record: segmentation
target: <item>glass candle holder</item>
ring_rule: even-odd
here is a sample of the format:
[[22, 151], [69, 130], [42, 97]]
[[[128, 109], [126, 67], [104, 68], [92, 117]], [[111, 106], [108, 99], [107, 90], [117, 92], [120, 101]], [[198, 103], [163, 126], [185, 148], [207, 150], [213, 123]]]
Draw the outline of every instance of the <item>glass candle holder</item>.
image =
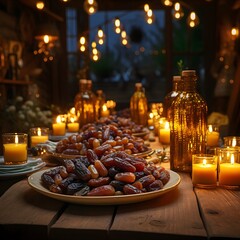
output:
[[49, 128], [43, 128], [38, 127], [34, 128], [31, 128], [30, 131], [30, 137], [31, 147], [34, 147], [39, 144], [42, 143], [46, 142], [49, 138]]
[[78, 120], [76, 116], [70, 116], [68, 120], [67, 126], [68, 130], [68, 132], [78, 132], [79, 130], [79, 124]]
[[192, 182], [194, 187], [205, 188], [215, 188], [217, 185], [217, 157], [216, 155], [206, 154], [196, 154], [192, 155]]
[[236, 147], [240, 148], [240, 137], [238, 136], [227, 136], [223, 138], [224, 140], [224, 146], [227, 147]]
[[208, 125], [207, 133], [206, 137], [207, 137], [206, 145], [209, 147], [218, 147], [219, 145], [219, 136], [220, 138], [219, 128], [216, 126], [212, 125]]
[[240, 163], [239, 150], [237, 149], [232, 148], [228, 147], [226, 147], [221, 149], [221, 148], [217, 150], [218, 156], [219, 165], [218, 174], [219, 186], [226, 188], [233, 189], [239, 189], [240, 187]]
[[28, 135], [24, 133], [5, 133], [2, 135], [3, 145], [3, 152], [4, 164], [9, 165], [14, 165], [23, 164], [27, 162], [27, 151]]
[[58, 115], [55, 122], [52, 124], [53, 134], [53, 135], [58, 136], [64, 136], [66, 132], [66, 116], [64, 115]]

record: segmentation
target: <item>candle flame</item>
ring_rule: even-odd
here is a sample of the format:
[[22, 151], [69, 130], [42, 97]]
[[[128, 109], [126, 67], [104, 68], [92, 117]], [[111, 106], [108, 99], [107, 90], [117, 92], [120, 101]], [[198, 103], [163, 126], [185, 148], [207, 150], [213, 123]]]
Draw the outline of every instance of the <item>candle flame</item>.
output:
[[104, 111], [107, 111], [107, 106], [104, 104], [102, 107], [103, 112]]
[[231, 160], [230, 158], [231, 164], [234, 164], [234, 154], [231, 154]]
[[232, 147], [236, 147], [237, 143], [236, 142], [236, 138], [234, 137], [232, 141]]
[[165, 125], [165, 129], [169, 129], [169, 122], [166, 122]]
[[206, 165], [207, 161], [206, 159], [203, 159], [203, 165]]
[[56, 123], [61, 123], [61, 116], [57, 116], [56, 121]]
[[15, 144], [18, 144], [19, 142], [18, 136], [16, 134], [15, 136]]
[[37, 130], [37, 135], [40, 136], [41, 136], [41, 129], [39, 127]]
[[71, 123], [74, 123], [75, 121], [75, 117], [71, 117], [70, 120]]
[[149, 114], [149, 118], [152, 119], [153, 119], [154, 115], [152, 112], [150, 113]]
[[213, 132], [213, 128], [212, 125], [209, 125], [208, 127], [208, 131], [211, 132]]

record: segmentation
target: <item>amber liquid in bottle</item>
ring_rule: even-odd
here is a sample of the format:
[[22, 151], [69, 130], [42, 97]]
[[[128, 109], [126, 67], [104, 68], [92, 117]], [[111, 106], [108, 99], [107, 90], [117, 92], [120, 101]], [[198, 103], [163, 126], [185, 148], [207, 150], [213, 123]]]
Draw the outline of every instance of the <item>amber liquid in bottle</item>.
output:
[[81, 127], [86, 124], [89, 123], [91, 123], [95, 121], [95, 102], [93, 98], [89, 92], [89, 86], [87, 80], [83, 79], [81, 79], [80, 82], [80, 91], [76, 96], [74, 102], [75, 109], [76, 113], [79, 118], [79, 122]]
[[170, 168], [175, 171], [191, 172], [192, 168], [192, 155], [200, 153], [206, 153], [206, 142], [207, 120], [207, 105], [205, 101], [196, 91], [196, 80], [197, 82], [196, 72], [193, 70], [186, 70], [182, 72], [182, 92], [177, 95], [170, 108], [170, 114], [171, 112], [170, 121]]
[[141, 83], [136, 83], [135, 86], [135, 91], [130, 100], [130, 107], [131, 117], [133, 121], [137, 124], [145, 126], [147, 125], [148, 115], [148, 104], [146, 96]]
[[103, 91], [104, 90], [99, 89], [98, 91], [97, 89], [96, 102], [95, 108], [96, 110], [96, 119], [99, 119], [101, 117], [101, 113], [102, 107], [105, 103], [106, 99], [105, 95]]

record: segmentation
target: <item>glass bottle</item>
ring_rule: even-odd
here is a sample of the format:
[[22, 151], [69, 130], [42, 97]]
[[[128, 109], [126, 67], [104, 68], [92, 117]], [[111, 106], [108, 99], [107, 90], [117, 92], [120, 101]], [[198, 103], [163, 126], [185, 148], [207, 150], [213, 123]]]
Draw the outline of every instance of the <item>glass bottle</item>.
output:
[[164, 110], [165, 114], [164, 115], [169, 122], [170, 120], [170, 108], [172, 103], [177, 96], [180, 91], [181, 91], [180, 84], [181, 76], [173, 76], [173, 82], [172, 91], [167, 94], [164, 99]]
[[132, 96], [130, 100], [130, 111], [132, 120], [137, 124], [145, 126], [147, 125], [148, 115], [148, 104], [144, 89], [142, 85], [142, 83], [136, 83], [135, 86], [135, 91]]
[[98, 120], [101, 116], [101, 113], [102, 107], [104, 104], [106, 100], [105, 94], [104, 94], [103, 90], [100, 89], [96, 91], [97, 95], [96, 96], [96, 103], [95, 108], [96, 106], [95, 110], [96, 108], [96, 117]]
[[[89, 95], [92, 102], [93, 108], [91, 106], [91, 112], [92, 110], [94, 115], [94, 119], [93, 121], [97, 120], [96, 115], [96, 111], [95, 107], [96, 103], [96, 96], [92, 89], [93, 84], [92, 81], [93, 80], [87, 80], [87, 90]], [[91, 121], [92, 123], [92, 120]]]
[[173, 102], [170, 108], [170, 128], [171, 132], [170, 137], [170, 168], [175, 171], [191, 172], [192, 168], [192, 155], [195, 154], [206, 153], [206, 142], [207, 120], [207, 105], [204, 99], [196, 92], [196, 88], [197, 78], [195, 70], [184, 70], [181, 77], [182, 91], [177, 96]]
[[94, 115], [95, 109], [95, 104], [89, 93], [88, 88], [88, 83], [86, 79], [82, 79], [79, 81], [80, 89], [79, 93], [75, 96], [74, 103], [76, 113], [79, 119], [80, 127], [81, 127], [85, 124], [90, 123], [95, 121], [95, 113]]

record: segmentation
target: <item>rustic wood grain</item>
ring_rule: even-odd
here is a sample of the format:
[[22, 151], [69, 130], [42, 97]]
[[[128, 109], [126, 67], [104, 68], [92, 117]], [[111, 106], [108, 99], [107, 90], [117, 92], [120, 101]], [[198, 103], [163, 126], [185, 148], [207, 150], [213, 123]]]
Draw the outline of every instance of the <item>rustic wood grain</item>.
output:
[[48, 233], [48, 229], [51, 224], [58, 216], [59, 212], [63, 207], [64, 203], [47, 197], [40, 194], [31, 189], [28, 184], [26, 179], [17, 183], [10, 188], [1, 196], [0, 201], [0, 216], [1, 238], [2, 240], [9, 239], [25, 239], [23, 240], [32, 239], [41, 239], [47, 239]]
[[236, 238], [240, 239], [240, 191], [232, 191], [224, 189], [219, 188], [211, 190], [201, 189], [195, 189], [195, 190], [199, 203], [200, 210], [209, 236], [211, 238], [217, 239], [218, 238], [224, 239], [231, 238]]
[[81, 239], [96, 239], [107, 240], [107, 235], [112, 221], [112, 217], [114, 213], [114, 206], [90, 206], [76, 205], [70, 204], [58, 220], [50, 229], [50, 239], [55, 239], [62, 240], [69, 239], [71, 235], [77, 236]]
[[178, 188], [155, 199], [141, 203], [121, 206], [118, 207], [117, 213], [110, 231], [110, 240], [120, 240], [124, 239], [129, 240], [139, 239], [143, 240], [168, 239], [207, 239], [207, 235], [201, 219], [199, 213], [196, 197], [193, 191], [191, 179], [188, 174], [180, 174], [182, 180]]

